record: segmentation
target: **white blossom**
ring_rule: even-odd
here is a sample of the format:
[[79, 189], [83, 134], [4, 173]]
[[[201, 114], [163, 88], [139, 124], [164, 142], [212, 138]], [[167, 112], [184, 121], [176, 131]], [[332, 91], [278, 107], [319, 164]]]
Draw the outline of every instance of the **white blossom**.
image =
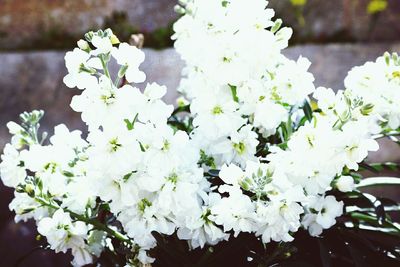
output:
[[89, 227], [82, 222], [73, 222], [69, 215], [61, 210], [57, 210], [52, 216], [41, 219], [38, 223], [38, 231], [41, 235], [45, 236], [52, 249], [54, 249], [56, 253], [61, 252], [65, 252], [69, 249], [71, 249], [74, 256], [74, 266], [82, 266], [91, 263], [92, 259], [87, 249], [85, 241]]
[[139, 70], [139, 65], [144, 61], [145, 57], [144, 52], [135, 47], [130, 45], [126, 43], [121, 43], [118, 48], [113, 47], [112, 52], [112, 56], [116, 59], [118, 64], [125, 68], [125, 75], [128, 82], [132, 82], [139, 83], [143, 82], [146, 78], [146, 76], [143, 72]]
[[340, 216], [343, 212], [343, 202], [339, 202], [332, 196], [328, 196], [326, 197], [315, 197], [310, 200], [308, 207], [309, 212], [304, 216], [302, 223], [305, 228], [307, 228], [312, 236], [317, 236], [321, 234], [323, 229], [328, 229], [336, 223], [336, 217]]
[[21, 159], [20, 154], [12, 145], [8, 144], [4, 148], [3, 155], [1, 155], [0, 172], [1, 179], [4, 185], [11, 187], [16, 187], [19, 183], [23, 182], [26, 176], [26, 171], [24, 167], [24, 163]]
[[74, 50], [66, 53], [65, 60], [67, 69], [69, 73], [65, 76], [63, 80], [67, 87], [73, 88], [76, 87], [80, 89], [84, 89], [87, 88], [98, 81], [95, 76], [91, 75], [91, 71], [102, 68], [99, 58], [91, 58], [90, 54], [76, 47]]
[[336, 182], [336, 187], [337, 187], [339, 191], [344, 192], [350, 192], [354, 190], [355, 189], [354, 178], [350, 176], [343, 175], [338, 178]]

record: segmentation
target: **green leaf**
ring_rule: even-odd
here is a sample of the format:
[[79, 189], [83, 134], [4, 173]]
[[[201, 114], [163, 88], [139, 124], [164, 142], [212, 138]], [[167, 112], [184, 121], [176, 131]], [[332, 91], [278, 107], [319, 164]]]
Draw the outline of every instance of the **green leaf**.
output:
[[400, 228], [394, 223], [386, 221], [384, 222], [379, 222], [378, 218], [375, 217], [370, 215], [359, 212], [351, 212], [350, 215], [353, 219], [359, 220], [361, 222], [366, 223], [369, 225], [382, 228], [387, 228], [387, 230], [396, 230], [394, 231], [397, 232], [398, 235], [400, 232]]
[[391, 162], [377, 163], [367, 163], [363, 162], [361, 163], [360, 164], [360, 170], [367, 170], [376, 173], [378, 173], [385, 170], [394, 171], [396, 171], [400, 169], [398, 164], [396, 163]]
[[308, 101], [305, 101], [303, 107], [303, 109], [305, 116], [309, 122], [310, 121], [311, 121], [313, 117], [313, 112], [311, 107]]
[[127, 119], [124, 120], [124, 121], [126, 124], [128, 130], [132, 130], [134, 129], [134, 125], [138, 118], [138, 113], [137, 113], [134, 118], [132, 122]]
[[118, 72], [118, 77], [120, 78], [124, 77], [125, 74], [128, 68], [128, 65], [123, 65]]
[[223, 0], [225, 1], [221, 1], [223, 2], [221, 3], [223, 7], [227, 7], [229, 3], [229, 1]]
[[381, 186], [388, 185], [392, 186], [396, 185], [400, 185], [400, 178], [392, 177], [373, 177], [369, 178], [366, 178], [361, 180], [359, 184], [355, 185], [358, 187], [356, 188], [361, 188], [377, 186]]
[[239, 99], [237, 95], [237, 87], [235, 86], [230, 85], [232, 95], [233, 99], [235, 102], [239, 102]]

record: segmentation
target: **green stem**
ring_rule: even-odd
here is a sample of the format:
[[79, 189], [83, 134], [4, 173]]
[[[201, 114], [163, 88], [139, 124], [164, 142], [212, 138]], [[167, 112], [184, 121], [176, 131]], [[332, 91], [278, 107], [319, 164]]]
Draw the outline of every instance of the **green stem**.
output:
[[362, 188], [376, 186], [386, 186], [384, 185], [391, 186], [399, 186], [400, 184], [400, 178], [392, 177], [373, 177], [369, 178], [366, 178], [361, 180], [359, 184], [355, 185], [358, 187], [356, 188]]
[[392, 131], [391, 131], [384, 133], [378, 134], [373, 136], [374, 139], [378, 139], [386, 137], [396, 136], [400, 135], [400, 131], [394, 130]]
[[103, 56], [101, 54], [100, 57], [99, 57], [101, 61], [103, 67], [104, 73], [107, 77], [111, 79], [111, 78], [108, 68], [107, 63], [105, 61]]
[[107, 233], [111, 236], [123, 242], [125, 242], [131, 245], [132, 245], [132, 241], [128, 238], [122, 234], [117, 231], [114, 230], [103, 224], [97, 220], [92, 218], [87, 218], [84, 216], [71, 211], [67, 209], [64, 209], [51, 203], [46, 201], [41, 198], [36, 197], [33, 199], [42, 205], [58, 210], [58, 209], [62, 209], [66, 212], [67, 212], [73, 217], [80, 221], [84, 222], [93, 226], [98, 230], [99, 230], [103, 231]]
[[97, 220], [95, 219], [87, 218], [81, 215], [68, 210], [65, 210], [70, 213], [72, 217], [74, 217], [80, 221], [82, 221], [88, 224], [90, 224], [94, 226], [97, 230], [101, 230], [105, 232], [123, 242], [125, 242], [129, 244], [132, 244], [131, 240], [122, 234], [108, 227]]
[[114, 84], [118, 89], [121, 79], [118, 75], [114, 83]]
[[382, 223], [379, 223], [376, 217], [369, 215], [357, 212], [351, 212], [350, 215], [353, 218], [358, 220], [367, 222], [372, 224], [376, 224], [380, 225], [384, 227], [388, 227], [400, 232], [400, 228], [394, 224], [390, 222], [387, 221]]

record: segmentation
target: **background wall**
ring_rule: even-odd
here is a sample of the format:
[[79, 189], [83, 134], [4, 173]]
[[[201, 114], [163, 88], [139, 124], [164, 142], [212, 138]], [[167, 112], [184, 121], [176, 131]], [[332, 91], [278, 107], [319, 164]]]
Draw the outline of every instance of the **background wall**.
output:
[[[174, 103], [183, 63], [171, 47], [173, 42], [169, 38], [172, 32], [171, 26], [177, 17], [173, 9], [177, 1], [171, 0], [0, 0], [0, 151], [9, 138], [5, 123], [11, 120], [17, 120], [18, 114], [26, 110], [41, 109], [46, 111], [43, 128], [51, 133], [53, 127], [59, 123], [66, 123], [68, 127], [86, 130], [78, 115], [69, 108], [70, 98], [80, 91], [66, 88], [61, 81], [66, 73], [63, 58], [66, 50], [73, 48], [77, 40], [87, 31], [110, 26], [122, 40], [126, 41], [132, 33], [141, 32], [145, 33], [145, 46], [146, 60], [141, 68], [147, 73], [148, 81], [167, 85], [170, 90], [165, 100], [169, 103]], [[295, 31], [291, 47], [284, 52], [289, 57], [294, 59], [301, 55], [308, 57], [313, 63], [311, 70], [316, 78], [316, 84], [339, 89], [343, 88], [343, 79], [352, 66], [363, 64], [366, 60], [372, 60], [386, 51], [400, 52], [400, 0], [271, 0], [269, 4], [276, 9], [277, 17], [282, 17], [286, 25], [293, 27]], [[16, 224], [12, 221], [13, 215], [7, 208], [13, 192], [0, 184], [0, 267], [14, 266], [18, 259], [22, 259], [20, 266], [69, 266], [69, 256], [57, 255], [33, 249], [40, 243], [35, 240], [36, 233], [30, 224]], [[371, 161], [400, 161], [400, 149], [388, 143], [382, 143], [384, 149], [371, 156]], [[398, 194], [398, 192], [381, 190], [380, 194]]]

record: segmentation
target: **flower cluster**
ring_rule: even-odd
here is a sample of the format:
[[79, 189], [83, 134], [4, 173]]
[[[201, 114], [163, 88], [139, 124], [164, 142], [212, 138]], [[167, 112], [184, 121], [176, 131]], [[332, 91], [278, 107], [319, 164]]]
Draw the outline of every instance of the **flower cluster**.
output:
[[[377, 151], [378, 145], [374, 136], [388, 127], [394, 129], [399, 126], [400, 113], [395, 109], [399, 92], [399, 62], [396, 56], [386, 57], [352, 70], [346, 80], [346, 90], [335, 93], [332, 89], [314, 87], [312, 74], [307, 71], [311, 63], [301, 56], [296, 62], [288, 59], [280, 53], [287, 46], [291, 33], [290, 28], [281, 28], [281, 20], [272, 20], [274, 13], [264, 0], [187, 0], [177, 9], [184, 13], [175, 25], [175, 47], [187, 64], [179, 90], [189, 101], [191, 114], [186, 117], [178, 113], [189, 108], [181, 106], [176, 109], [162, 101], [167, 88], [150, 82], [142, 92], [131, 84], [144, 82], [147, 76], [138, 69], [146, 57], [141, 50], [126, 43], [121, 43], [111, 30], [89, 32], [65, 58], [68, 73], [63, 80], [67, 86], [82, 89], [81, 94], [72, 98], [71, 106], [88, 126], [88, 138], [81, 138], [81, 131], [71, 131], [63, 124], [56, 126], [49, 142], [45, 142], [46, 136], [38, 137], [39, 121], [44, 112], [22, 113], [20, 126], [12, 121], [7, 125], [13, 137], [11, 143], [6, 145], [0, 166], [1, 177], [4, 185], [16, 188], [15, 197], [9, 207], [16, 212], [16, 221], [35, 219], [40, 233], [56, 252], [71, 250], [76, 267], [93, 262], [105, 250], [115, 250], [113, 240], [118, 240], [129, 252], [126, 256], [127, 267], [154, 262], [148, 251], [158, 245], [154, 233], [166, 236], [175, 234], [179, 239], [188, 241], [192, 250], [234, 238], [243, 233], [252, 233], [264, 243], [292, 241], [294, 233], [303, 227], [314, 237], [333, 226], [344, 209], [344, 203], [334, 198], [333, 191], [349, 192], [355, 189], [353, 174], [371, 151]], [[115, 77], [109, 72], [108, 65], [112, 59], [121, 67]]]
[[306, 58], [301, 57], [296, 61], [290, 60], [281, 54], [281, 50], [287, 46], [292, 32], [291, 28], [280, 28], [282, 20], [271, 21], [275, 11], [266, 8], [266, 0], [251, 0], [250, 2], [236, 1], [187, 1], [185, 8], [185, 14], [174, 26], [176, 42], [175, 47], [187, 65], [184, 71], [185, 76], [179, 89], [191, 102], [190, 109], [194, 117], [193, 123], [196, 128], [193, 134], [193, 139], [198, 140], [198, 145], [207, 155], [212, 156], [217, 164], [234, 162], [244, 166], [247, 160], [255, 160], [256, 148], [258, 144], [257, 136], [260, 132], [265, 138], [275, 133], [280, 124], [287, 122], [292, 108], [302, 104], [310, 93], [314, 91], [314, 77], [308, 70], [310, 63]]
[[[87, 41], [79, 41], [80, 47], [66, 54], [65, 61], [69, 72], [64, 81], [68, 86], [72, 85], [82, 89], [82, 93], [72, 98], [71, 107], [81, 113], [82, 119], [90, 129], [86, 140], [81, 138], [81, 131], [70, 132], [65, 125], [57, 125], [48, 145], [43, 145], [37, 136], [38, 121], [43, 114], [39, 112], [23, 115], [21, 127], [13, 122], [8, 124], [10, 131], [14, 135], [12, 144], [7, 145], [2, 156], [1, 175], [5, 185], [17, 188], [15, 198], [10, 206], [17, 214], [17, 220], [33, 218], [37, 220], [39, 233], [45, 236], [51, 247], [57, 252], [71, 249], [75, 257], [74, 264], [79, 266], [92, 262], [92, 256], [98, 256], [102, 249], [98, 247], [95, 254], [90, 244], [93, 233], [90, 218], [97, 216], [97, 211], [105, 205], [107, 212], [113, 214], [122, 225], [127, 238], [133, 239], [136, 246], [141, 248], [137, 256], [141, 263], [151, 262], [144, 251], [155, 246], [155, 240], [151, 233], [172, 234], [176, 229], [188, 226], [188, 216], [200, 217], [202, 213], [202, 196], [209, 185], [203, 178], [203, 170], [197, 165], [200, 156], [185, 131], [175, 131], [166, 124], [174, 108], [160, 100], [166, 94], [166, 88], [154, 83], [148, 84], [143, 93], [137, 88], [121, 82], [123, 77], [128, 82], [143, 82], [146, 76], [138, 68], [144, 57], [144, 52], [126, 43], [112, 46], [118, 42], [111, 30], [86, 34]], [[113, 57], [120, 66], [120, 70], [113, 81], [106, 65]], [[72, 218], [80, 220], [82, 215], [88, 219], [83, 222], [73, 222]]]
[[389, 53], [385, 53], [385, 55], [377, 59], [376, 62], [367, 62], [364, 66], [355, 67], [350, 71], [345, 79], [345, 86], [352, 98], [356, 98], [366, 103], [371, 103], [374, 107], [373, 112], [379, 116], [383, 127], [390, 129], [397, 129], [400, 125], [400, 113], [399, 109], [400, 99], [400, 94], [399, 90], [400, 84], [400, 60], [397, 54], [390, 55]]
[[[372, 137], [375, 120], [370, 114], [372, 106], [354, 100], [347, 96], [349, 92], [335, 94], [331, 89], [319, 88], [315, 91], [313, 75], [307, 71], [311, 63], [301, 56], [297, 61], [287, 59], [281, 52], [287, 45], [292, 30], [285, 28], [280, 29], [281, 20], [271, 21], [274, 11], [266, 8], [266, 0], [253, 0], [245, 3], [241, 1], [185, 1], [185, 14], [175, 25], [175, 47], [187, 64], [180, 90], [191, 102], [190, 109], [194, 118], [193, 123], [195, 128], [191, 135], [198, 148], [212, 164], [207, 167], [221, 169], [220, 177], [226, 184], [219, 187], [220, 193], [229, 193], [229, 197], [225, 198], [211, 210], [217, 224], [223, 226], [225, 231], [233, 230], [236, 234], [240, 232], [253, 232], [262, 236], [264, 242], [292, 240], [291, 232], [297, 231], [301, 224], [310, 230], [311, 235], [317, 235], [334, 224], [336, 217], [342, 214], [343, 203], [336, 201], [333, 196], [325, 196], [326, 192], [332, 189], [333, 184], [343, 184], [342, 174], [344, 170], [358, 170], [358, 164], [365, 159], [369, 151], [376, 151], [379, 147]], [[305, 111], [310, 93], [318, 100], [319, 111], [307, 119]], [[352, 178], [345, 190], [351, 191], [354, 187]], [[255, 195], [251, 198], [247, 196], [248, 191]], [[213, 12], [208, 12], [211, 5]]]

